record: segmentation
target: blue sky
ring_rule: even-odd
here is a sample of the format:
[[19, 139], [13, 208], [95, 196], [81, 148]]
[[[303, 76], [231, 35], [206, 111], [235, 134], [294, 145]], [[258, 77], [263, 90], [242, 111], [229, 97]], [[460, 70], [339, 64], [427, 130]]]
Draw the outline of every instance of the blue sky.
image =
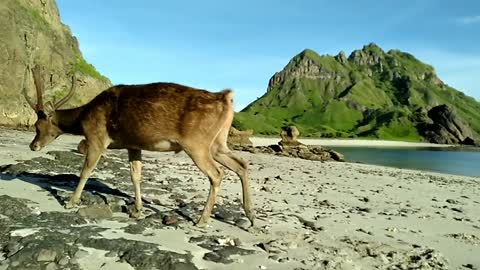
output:
[[373, 41], [386, 50], [395, 48], [412, 53], [421, 60], [434, 66], [440, 78], [450, 85], [480, 100], [480, 0], [387, 0], [379, 1], [305, 0], [289, 1], [285, 0], [229, 1], [212, 0], [196, 1], [168, 1], [84, 0], [80, 1], [58, 0], [62, 21], [69, 26], [78, 39], [83, 56], [115, 84], [131, 84], [170, 81], [215, 91], [230, 87], [236, 91], [236, 110], [241, 109], [266, 91], [269, 78], [284, 67], [293, 56], [308, 47], [322, 54], [336, 54], [343, 49], [347, 54]]

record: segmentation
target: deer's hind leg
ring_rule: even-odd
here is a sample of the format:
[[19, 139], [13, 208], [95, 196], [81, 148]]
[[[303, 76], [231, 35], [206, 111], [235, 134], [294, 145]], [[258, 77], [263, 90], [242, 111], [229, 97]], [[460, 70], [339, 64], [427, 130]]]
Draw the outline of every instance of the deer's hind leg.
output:
[[131, 178], [134, 187], [135, 197], [135, 204], [134, 208], [130, 214], [131, 217], [136, 218], [140, 218], [143, 205], [142, 204], [141, 191], [140, 187], [141, 179], [141, 171], [142, 167], [141, 158], [141, 150], [132, 149], [128, 149], [128, 153], [130, 166]]
[[255, 215], [254, 211], [251, 197], [249, 179], [247, 168], [248, 168], [248, 164], [243, 160], [237, 157], [227, 148], [222, 147], [213, 153], [213, 157], [216, 161], [224, 166], [238, 175], [241, 181], [242, 186], [243, 202], [243, 206], [245, 213], [246, 217], [250, 220], [252, 227], [254, 224]]
[[196, 226], [200, 227], [204, 227], [208, 222], [214, 205], [216, 201], [216, 197], [220, 189], [221, 178], [222, 178], [224, 173], [217, 165], [214, 160], [208, 147], [203, 147], [201, 148], [185, 149], [186, 153], [190, 156], [196, 165], [202, 172], [208, 176], [210, 183], [210, 189], [207, 201], [206, 202], [202, 214], [197, 223]]

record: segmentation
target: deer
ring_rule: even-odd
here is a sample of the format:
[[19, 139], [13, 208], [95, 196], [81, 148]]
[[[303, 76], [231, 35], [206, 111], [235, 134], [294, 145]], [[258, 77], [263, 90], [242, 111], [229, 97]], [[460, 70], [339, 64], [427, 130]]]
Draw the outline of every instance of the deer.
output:
[[37, 100], [36, 104], [28, 98], [24, 74], [23, 93], [27, 102], [37, 115], [35, 126], [36, 134], [29, 147], [33, 151], [39, 151], [63, 134], [68, 134], [84, 136], [85, 158], [79, 181], [65, 208], [70, 209], [79, 205], [82, 192], [92, 172], [95, 168], [102, 154], [108, 149], [126, 149], [128, 153], [131, 180], [134, 188], [135, 202], [130, 214], [132, 218], [140, 218], [143, 209], [141, 191], [142, 151], [179, 152], [184, 151], [192, 160], [201, 172], [207, 176], [210, 183], [209, 193], [201, 215], [194, 225], [204, 228], [208, 222], [217, 197], [224, 172], [219, 165], [232, 171], [241, 179], [244, 212], [253, 227], [255, 218], [249, 186], [248, 163], [235, 155], [227, 146], [227, 137], [234, 116], [233, 103], [234, 92], [228, 89], [218, 92], [212, 92], [179, 84], [162, 82], [138, 85], [115, 85], [101, 92], [89, 102], [79, 107], [68, 109], [59, 109], [74, 96], [77, 81], [75, 75], [72, 76], [72, 84], [67, 95], [57, 102], [43, 103], [44, 86], [41, 68], [37, 65], [31, 69], [36, 91]]

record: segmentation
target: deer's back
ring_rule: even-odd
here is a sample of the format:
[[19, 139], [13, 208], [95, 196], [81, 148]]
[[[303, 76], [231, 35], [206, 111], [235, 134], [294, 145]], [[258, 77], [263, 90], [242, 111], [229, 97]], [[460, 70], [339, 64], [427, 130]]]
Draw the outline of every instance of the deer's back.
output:
[[102, 115], [92, 123], [98, 125], [103, 123], [107, 128], [108, 136], [119, 145], [134, 144], [141, 148], [146, 148], [150, 145], [165, 141], [180, 141], [201, 133], [207, 139], [213, 139], [221, 128], [225, 125], [225, 121], [230, 121], [229, 126], [233, 115], [233, 110], [231, 100], [231, 95], [229, 91], [214, 93], [185, 86], [171, 83], [156, 83], [145, 85], [123, 85], [115, 86], [103, 92], [88, 104], [87, 114], [91, 115], [85, 119], [92, 119], [96, 115]]

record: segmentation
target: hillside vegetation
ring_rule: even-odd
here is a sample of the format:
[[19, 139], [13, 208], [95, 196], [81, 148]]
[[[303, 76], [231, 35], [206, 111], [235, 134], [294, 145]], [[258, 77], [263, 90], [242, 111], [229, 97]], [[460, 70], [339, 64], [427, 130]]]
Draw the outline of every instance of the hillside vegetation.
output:
[[[365, 137], [396, 140], [417, 141], [430, 140], [425, 129], [434, 122], [428, 113], [434, 107], [445, 104], [446, 109], [453, 112], [455, 118], [452, 125], [461, 125], [464, 133], [468, 133], [469, 137], [477, 137], [480, 131], [480, 103], [442, 82], [437, 76], [433, 67], [421, 62], [411, 54], [397, 50], [383, 51], [377, 44], [372, 43], [354, 51], [348, 57], [342, 52], [335, 56], [321, 55], [307, 49], [295, 56], [282, 71], [275, 73], [269, 82], [267, 92], [235, 116], [234, 126], [240, 129], [252, 129], [258, 134], [278, 134], [281, 127], [292, 124], [297, 126], [303, 136], [324, 137]], [[466, 136], [457, 140], [461, 142]]]

